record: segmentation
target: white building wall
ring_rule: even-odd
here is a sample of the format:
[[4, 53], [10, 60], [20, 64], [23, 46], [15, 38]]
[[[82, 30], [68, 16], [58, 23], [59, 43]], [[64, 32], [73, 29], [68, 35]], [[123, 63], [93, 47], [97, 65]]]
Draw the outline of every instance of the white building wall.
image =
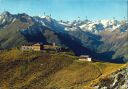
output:
[[92, 61], [91, 58], [85, 58], [87, 59], [82, 58], [79, 58], [80, 61]]
[[87, 61], [92, 61], [91, 58], [86, 58], [89, 60]]

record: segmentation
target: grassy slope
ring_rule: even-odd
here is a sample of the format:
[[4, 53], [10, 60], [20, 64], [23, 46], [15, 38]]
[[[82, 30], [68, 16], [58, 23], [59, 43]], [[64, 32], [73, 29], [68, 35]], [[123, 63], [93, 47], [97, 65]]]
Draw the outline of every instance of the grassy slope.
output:
[[96, 83], [97, 83], [99, 78], [104, 75], [104, 76], [109, 74], [116, 70], [121, 68], [124, 65], [122, 64], [116, 64], [106, 63], [102, 63], [96, 62], [98, 63], [86, 62], [81, 62], [77, 60], [76, 61], [77, 57], [70, 55], [67, 53], [59, 53], [61, 54], [55, 53], [53, 54], [49, 53], [29, 52], [21, 52], [20, 50], [14, 49], [10, 51], [5, 51], [0, 53], [0, 89], [2, 86], [2, 89], [81, 89], [86, 86], [90, 86], [95, 84]]

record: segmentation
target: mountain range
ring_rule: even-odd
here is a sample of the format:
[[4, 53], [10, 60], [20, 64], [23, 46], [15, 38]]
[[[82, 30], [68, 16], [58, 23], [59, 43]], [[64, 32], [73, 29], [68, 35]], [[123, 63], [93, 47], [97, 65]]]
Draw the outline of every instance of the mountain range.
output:
[[64, 21], [63, 20], [59, 21], [58, 21], [49, 16], [45, 16], [41, 17], [37, 16], [30, 16], [25, 13], [19, 14], [12, 14], [6, 11], [7, 12], [3, 12], [0, 16], [0, 49], [8, 49], [12, 48], [19, 47], [22, 45], [31, 43], [35, 43], [39, 42], [44, 44], [51, 43], [55, 42], [58, 45], [63, 46], [68, 48], [72, 51], [77, 55], [80, 55], [87, 54], [97, 59], [98, 60], [110, 62], [119, 62], [119, 63], [128, 61], [128, 21], [124, 20], [119, 21], [114, 19], [112, 20], [102, 20], [92, 21], [87, 19], [85, 20]]

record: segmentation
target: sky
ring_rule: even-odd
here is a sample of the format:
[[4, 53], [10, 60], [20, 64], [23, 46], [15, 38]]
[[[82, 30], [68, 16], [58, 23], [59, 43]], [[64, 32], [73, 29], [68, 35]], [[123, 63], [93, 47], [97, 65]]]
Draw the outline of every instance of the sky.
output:
[[95, 20], [102, 19], [113, 19], [111, 18], [115, 17], [115, 19], [124, 19], [122, 18], [127, 17], [127, 0], [0, 0], [0, 13], [2, 13], [4, 11], [9, 11], [9, 12], [14, 14], [21, 13], [26, 13], [32, 16], [43, 16], [45, 11], [45, 15], [50, 15], [50, 13], [52, 17], [59, 20], [77, 20], [79, 16], [80, 18], [81, 19], [86, 19], [86, 16], [89, 19], [97, 19]]

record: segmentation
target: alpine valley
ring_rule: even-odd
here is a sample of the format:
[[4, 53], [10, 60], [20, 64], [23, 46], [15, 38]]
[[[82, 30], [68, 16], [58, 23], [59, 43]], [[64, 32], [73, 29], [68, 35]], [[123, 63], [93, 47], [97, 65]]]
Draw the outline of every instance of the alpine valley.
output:
[[108, 20], [100, 20], [94, 21], [86, 19], [87, 20], [62, 21], [64, 20], [58, 21], [49, 16], [41, 16], [43, 17], [35, 16], [30, 16], [24, 13], [20, 14], [12, 14], [6, 11], [0, 14], [0, 48], [1, 50], [5, 49], [9, 49], [17, 47], [20, 47], [25, 44], [32, 43], [43, 43], [43, 44], [55, 42], [58, 45], [66, 47], [79, 56], [80, 55], [87, 54], [94, 58], [98, 60], [110, 62], [116, 62], [120, 63], [128, 61], [128, 23], [125, 19], [120, 21], [114, 19]]

